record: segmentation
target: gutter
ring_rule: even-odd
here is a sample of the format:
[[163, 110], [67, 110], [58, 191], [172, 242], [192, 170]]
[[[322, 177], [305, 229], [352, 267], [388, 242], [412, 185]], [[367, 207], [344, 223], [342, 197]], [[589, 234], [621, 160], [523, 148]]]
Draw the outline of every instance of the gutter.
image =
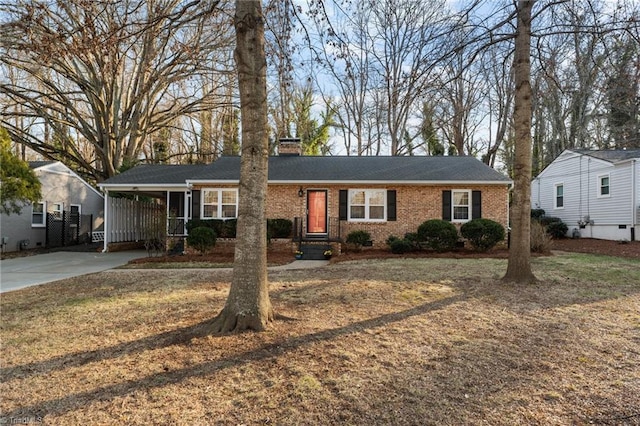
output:
[[[383, 185], [387, 186], [400, 185], [418, 185], [422, 186], [449, 185], [504, 185], [513, 186], [513, 180], [497, 181], [424, 181], [400, 180], [396, 181], [364, 180], [314, 180], [310, 179], [302, 180], [273, 180], [269, 179], [267, 184], [283, 184], [298, 185], [302, 184], [313, 185]], [[197, 180], [187, 179], [187, 184], [192, 185], [223, 184], [239, 184], [239, 179]]]

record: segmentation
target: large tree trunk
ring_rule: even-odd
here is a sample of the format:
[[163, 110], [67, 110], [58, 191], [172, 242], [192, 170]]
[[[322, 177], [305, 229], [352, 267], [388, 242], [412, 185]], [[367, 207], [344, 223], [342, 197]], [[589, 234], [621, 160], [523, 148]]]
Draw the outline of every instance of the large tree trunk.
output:
[[515, 42], [514, 68], [515, 74], [514, 124], [515, 128], [515, 144], [514, 185], [511, 209], [511, 215], [512, 228], [507, 272], [503, 280], [509, 282], [527, 283], [537, 281], [531, 269], [530, 257], [530, 186], [532, 163], [531, 123], [532, 107], [532, 93], [530, 81], [530, 60], [531, 16], [533, 1], [529, 0], [519, 0], [517, 14], [517, 30]]
[[264, 330], [273, 319], [273, 312], [268, 292], [266, 253], [267, 248], [265, 206], [267, 187], [268, 153], [266, 82], [266, 63], [264, 45], [264, 21], [260, 1], [236, 0], [235, 24], [237, 41], [235, 56], [238, 72], [240, 94], [242, 131], [241, 170], [239, 194], [239, 208], [234, 267], [231, 288], [225, 306], [213, 323], [213, 332], [221, 332], [240, 331], [245, 329]]

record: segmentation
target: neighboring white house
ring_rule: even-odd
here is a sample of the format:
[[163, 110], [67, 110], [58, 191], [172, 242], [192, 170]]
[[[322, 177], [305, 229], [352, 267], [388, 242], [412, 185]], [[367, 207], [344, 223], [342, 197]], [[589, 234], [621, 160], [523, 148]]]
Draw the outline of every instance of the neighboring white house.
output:
[[[33, 248], [44, 247], [53, 243], [59, 246], [62, 232], [67, 237], [73, 234], [77, 237], [82, 232], [82, 237], [86, 239], [89, 231], [98, 229], [103, 226], [103, 218], [104, 198], [102, 194], [62, 163], [58, 161], [33, 161], [28, 164], [34, 171], [41, 183], [41, 193], [42, 199], [37, 203], [25, 205], [20, 214], [0, 215], [0, 243], [2, 243], [2, 250], [7, 252]], [[66, 221], [66, 230], [63, 218], [68, 217], [72, 219]], [[53, 220], [47, 222], [47, 215]]]
[[564, 151], [531, 182], [531, 208], [545, 210], [546, 215], [560, 218], [569, 227], [568, 236], [576, 236], [612, 240], [639, 240], [638, 225], [640, 221], [640, 149], [630, 150], [584, 150], [575, 149]]

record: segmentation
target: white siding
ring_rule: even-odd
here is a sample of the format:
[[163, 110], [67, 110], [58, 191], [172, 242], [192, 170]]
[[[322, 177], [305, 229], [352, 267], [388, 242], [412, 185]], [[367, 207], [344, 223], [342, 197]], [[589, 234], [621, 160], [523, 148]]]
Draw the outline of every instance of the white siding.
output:
[[[627, 161], [616, 164], [566, 150], [540, 174], [532, 183], [532, 208], [540, 208], [545, 210], [547, 216], [559, 217], [569, 228], [569, 236], [577, 227], [582, 237], [588, 237], [617, 240], [631, 239], [631, 230], [638, 222], [639, 209], [640, 197], [640, 163]], [[564, 208], [554, 208], [555, 186], [561, 182], [564, 187]], [[609, 196], [599, 196], [600, 186], [600, 178], [604, 175], [609, 175]], [[583, 228], [579, 228], [579, 222], [588, 218], [592, 223]], [[632, 192], [635, 185], [635, 202]], [[637, 229], [635, 239], [640, 239]]]

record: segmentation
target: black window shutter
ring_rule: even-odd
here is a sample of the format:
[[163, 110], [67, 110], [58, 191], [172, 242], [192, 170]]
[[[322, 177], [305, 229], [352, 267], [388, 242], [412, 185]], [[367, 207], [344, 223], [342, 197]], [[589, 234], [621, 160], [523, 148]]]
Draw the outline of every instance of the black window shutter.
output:
[[348, 190], [340, 190], [339, 193], [339, 220], [346, 220], [348, 219], [347, 215], [348, 203]]
[[390, 221], [395, 221], [397, 220], [396, 213], [396, 190], [387, 190], [387, 220]]
[[446, 221], [451, 221], [452, 207], [452, 191], [448, 190], [444, 190], [446, 191], [442, 191], [442, 219]]
[[481, 191], [472, 191], [472, 219], [482, 218], [482, 211], [481, 206], [482, 208], [481, 195]]
[[200, 197], [201, 191], [199, 190], [192, 190], [191, 198], [192, 200], [192, 210], [191, 208], [192, 216], [192, 220], [196, 220], [200, 219]]

